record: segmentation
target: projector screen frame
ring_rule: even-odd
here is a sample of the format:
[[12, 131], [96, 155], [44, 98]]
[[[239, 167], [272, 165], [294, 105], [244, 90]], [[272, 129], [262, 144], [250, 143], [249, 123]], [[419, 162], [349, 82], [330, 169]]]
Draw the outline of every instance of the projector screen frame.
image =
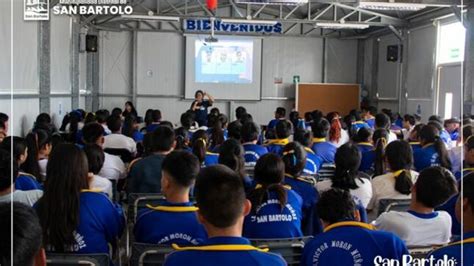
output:
[[[203, 34], [192, 34], [188, 33], [183, 35], [185, 38], [185, 77], [184, 100], [193, 100], [194, 98], [195, 91], [200, 90], [206, 91], [218, 100], [233, 101], [262, 101], [262, 84], [263, 62], [263, 36], [246, 36], [219, 34], [214, 35], [218, 39], [223, 39], [227, 40], [231, 39], [240, 40], [244, 39], [253, 41], [253, 59], [252, 84], [214, 83], [197, 83], [195, 79], [195, 40], [203, 40], [209, 35]], [[244, 91], [247, 95], [238, 92], [239, 89]], [[221, 90], [229, 90], [223, 92]]]

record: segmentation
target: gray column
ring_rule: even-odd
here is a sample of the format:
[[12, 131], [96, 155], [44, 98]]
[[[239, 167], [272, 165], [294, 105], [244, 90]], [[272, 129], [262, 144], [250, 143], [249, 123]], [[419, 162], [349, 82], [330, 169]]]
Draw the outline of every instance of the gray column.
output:
[[[86, 76], [87, 84], [87, 94], [85, 103], [85, 107], [87, 111], [95, 111], [99, 109], [100, 102], [99, 101], [99, 54], [102, 48], [99, 40], [98, 47], [98, 52], [88, 52], [86, 57], [87, 59], [87, 78]], [[88, 35], [89, 34], [95, 34], [100, 35], [96, 32], [89, 31]]]
[[39, 100], [40, 112], [50, 113], [50, 63], [51, 59], [50, 54], [50, 21], [38, 21], [39, 28], [38, 41], [38, 48], [39, 78]]
[[80, 91], [79, 84], [79, 55], [80, 27], [78, 23], [74, 22], [73, 21], [71, 31], [71, 41], [70, 60], [71, 94], [71, 105], [73, 110], [79, 108], [79, 96], [80, 98], [79, 91]]

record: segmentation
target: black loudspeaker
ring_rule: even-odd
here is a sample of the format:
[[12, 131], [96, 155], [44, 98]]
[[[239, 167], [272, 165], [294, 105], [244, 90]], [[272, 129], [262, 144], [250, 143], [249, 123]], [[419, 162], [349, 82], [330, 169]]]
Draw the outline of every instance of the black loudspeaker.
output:
[[86, 51], [89, 52], [97, 52], [98, 46], [98, 40], [97, 35], [86, 35]]
[[[403, 48], [403, 46], [395, 45], [390, 45], [388, 46], [387, 47], [387, 56], [386, 60], [389, 62], [397, 62], [399, 59], [399, 55], [401, 60], [402, 56]], [[399, 51], [399, 47], [400, 49], [400, 54]]]

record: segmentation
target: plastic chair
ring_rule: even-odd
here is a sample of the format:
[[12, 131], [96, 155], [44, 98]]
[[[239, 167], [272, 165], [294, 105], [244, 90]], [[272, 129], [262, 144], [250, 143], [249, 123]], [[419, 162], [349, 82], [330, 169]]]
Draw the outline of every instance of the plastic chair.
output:
[[294, 265], [300, 265], [301, 259], [303, 253], [304, 245], [314, 237], [311, 236], [304, 237], [298, 238], [274, 239], [250, 239], [253, 245], [262, 248], [269, 248], [270, 252], [278, 254], [282, 256], [289, 266]]
[[133, 243], [132, 247], [132, 251], [129, 263], [130, 266], [155, 265], [163, 265], [166, 257], [168, 254], [174, 251], [174, 249], [168, 245], [163, 245], [140, 243]]
[[46, 259], [47, 265], [56, 266], [79, 265], [102, 266], [110, 266], [110, 259], [108, 254], [80, 254], [58, 253], [47, 253]]

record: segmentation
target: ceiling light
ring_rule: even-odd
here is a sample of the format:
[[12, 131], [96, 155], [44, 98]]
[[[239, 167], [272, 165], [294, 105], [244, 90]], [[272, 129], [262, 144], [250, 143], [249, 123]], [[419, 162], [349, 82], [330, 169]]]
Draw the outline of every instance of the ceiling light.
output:
[[278, 23], [278, 21], [264, 20], [255, 20], [237, 19], [221, 19], [222, 22], [227, 23], [245, 24], [249, 24], [266, 25], [274, 25]]
[[137, 20], [149, 20], [168, 21], [174, 21], [179, 22], [180, 20], [180, 18], [179, 17], [171, 16], [159, 16], [141, 15], [123, 15], [120, 17], [124, 19]]
[[375, 10], [384, 10], [388, 11], [392, 10], [401, 11], [418, 11], [422, 9], [426, 8], [426, 5], [417, 3], [409, 3], [377, 2], [372, 2], [368, 1], [366, 2], [363, 1], [359, 2], [359, 8]]
[[315, 25], [315, 27], [325, 28], [334, 29], [365, 29], [370, 27], [370, 25], [369, 24], [355, 23], [347, 23], [327, 22], [317, 22]]

